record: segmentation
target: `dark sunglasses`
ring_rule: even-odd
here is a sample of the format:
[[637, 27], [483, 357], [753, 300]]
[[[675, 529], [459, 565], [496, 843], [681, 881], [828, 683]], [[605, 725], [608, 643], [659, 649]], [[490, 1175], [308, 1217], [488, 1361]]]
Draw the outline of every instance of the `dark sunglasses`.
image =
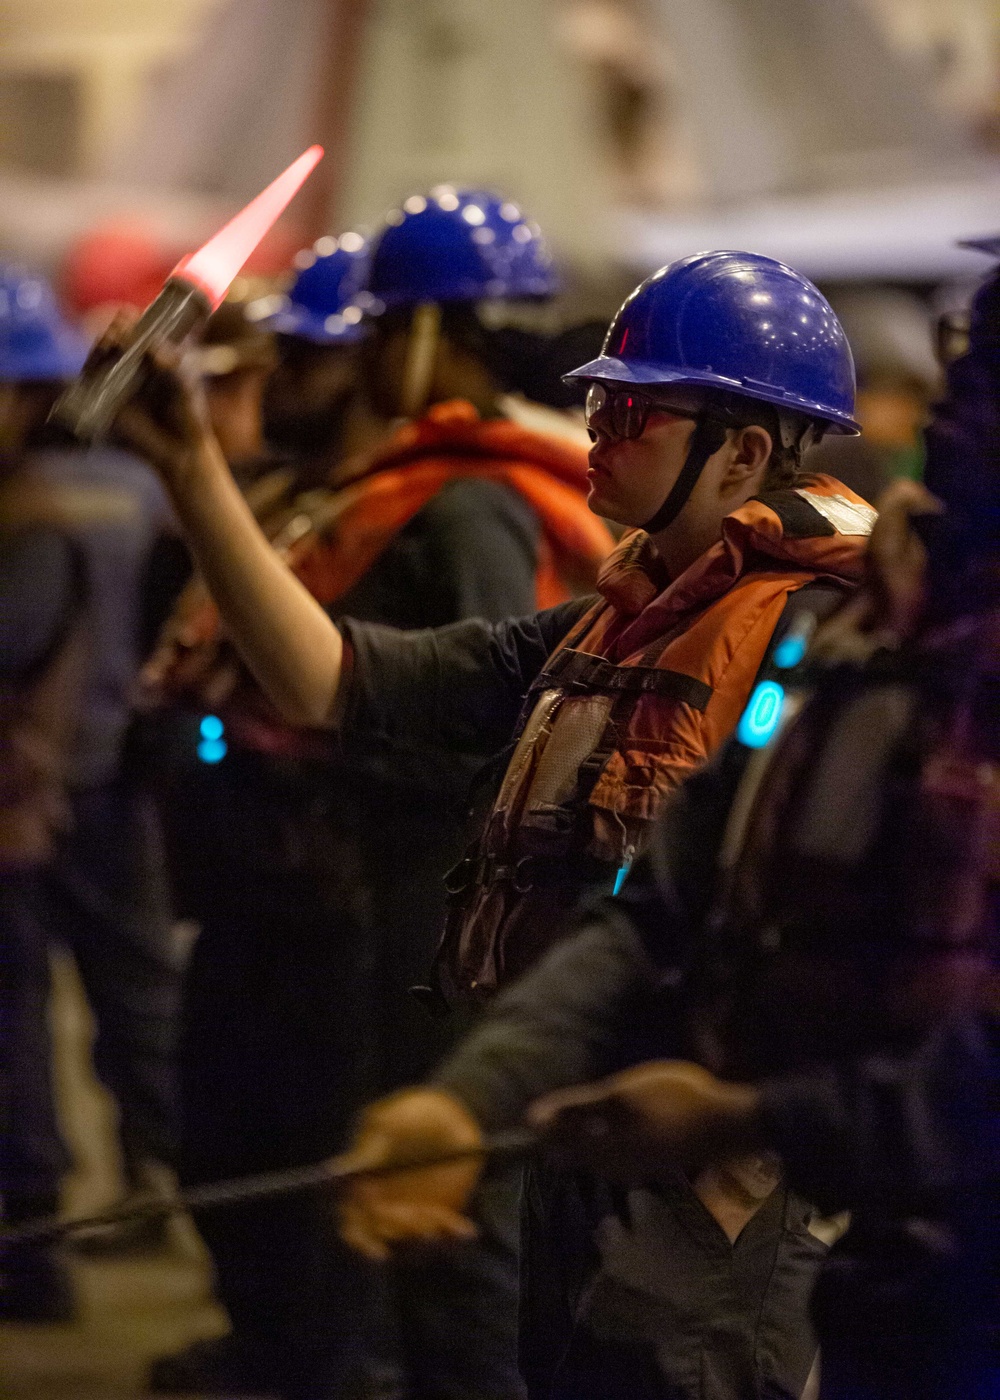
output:
[[651, 412], [664, 412], [678, 418], [698, 420], [698, 413], [656, 400], [647, 395], [630, 388], [612, 387], [600, 382], [592, 382], [588, 388], [585, 404], [585, 423], [590, 432], [599, 432], [612, 439], [637, 439], [643, 434]]

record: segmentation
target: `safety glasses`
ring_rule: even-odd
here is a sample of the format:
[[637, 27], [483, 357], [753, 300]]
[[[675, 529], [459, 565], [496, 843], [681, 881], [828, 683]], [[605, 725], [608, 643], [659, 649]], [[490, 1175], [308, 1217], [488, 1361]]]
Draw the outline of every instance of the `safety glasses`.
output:
[[647, 395], [630, 388], [614, 387], [601, 382], [592, 382], [588, 388], [585, 404], [585, 421], [588, 429], [613, 439], [637, 439], [644, 433], [651, 412], [664, 412], [678, 418], [697, 420], [699, 413], [655, 400]]

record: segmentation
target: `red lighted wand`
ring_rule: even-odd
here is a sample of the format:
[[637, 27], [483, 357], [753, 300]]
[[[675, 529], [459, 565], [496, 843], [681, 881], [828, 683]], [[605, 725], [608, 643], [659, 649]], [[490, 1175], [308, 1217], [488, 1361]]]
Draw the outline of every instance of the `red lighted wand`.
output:
[[322, 146], [312, 146], [196, 252], [180, 260], [161, 291], [140, 317], [125, 349], [90, 361], [55, 403], [50, 417], [84, 442], [105, 437], [122, 406], [139, 390], [147, 372], [145, 355], [153, 346], [166, 342], [178, 344], [199, 327], [218, 306], [245, 262], [286, 208], [323, 155]]

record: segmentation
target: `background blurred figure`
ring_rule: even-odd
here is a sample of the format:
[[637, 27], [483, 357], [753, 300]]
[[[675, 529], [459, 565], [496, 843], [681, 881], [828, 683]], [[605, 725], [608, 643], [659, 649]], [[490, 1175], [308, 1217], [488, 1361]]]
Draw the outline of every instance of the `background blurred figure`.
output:
[[369, 253], [364, 238], [350, 230], [338, 239], [325, 236], [296, 256], [297, 275], [286, 296], [266, 296], [248, 308], [252, 319], [277, 337], [279, 362], [267, 385], [264, 406], [267, 436], [274, 449], [296, 458], [297, 481], [303, 485], [323, 482], [334, 464], [366, 446], [385, 431], [387, 425], [366, 413], [367, 397], [357, 392], [356, 348], [362, 337], [362, 306], [354, 299], [363, 290]]
[[[129, 767], [126, 741], [130, 718], [130, 692], [140, 660], [143, 577], [157, 533], [169, 519], [165, 501], [153, 474], [133, 456], [113, 450], [91, 452], [55, 447], [44, 424], [60, 384], [80, 367], [86, 348], [61, 318], [46, 284], [38, 278], [5, 269], [0, 286], [0, 427], [9, 521], [20, 529], [5, 540], [4, 569], [14, 593], [5, 626], [11, 628], [12, 706], [5, 715], [5, 740], [16, 757], [31, 756], [31, 724], [23, 728], [24, 692], [49, 694], [61, 746], [48, 779], [66, 803], [49, 841], [30, 862], [31, 875], [5, 881], [5, 909], [1, 925], [11, 1035], [2, 1038], [13, 1109], [5, 1131], [0, 1187], [8, 1219], [54, 1209], [67, 1162], [52, 1103], [47, 1016], [49, 943], [63, 941], [74, 954], [96, 1019], [95, 1068], [116, 1098], [124, 1175], [129, 1188], [145, 1188], [158, 1179], [153, 1164], [173, 1161], [175, 1145], [173, 1058], [179, 987], [153, 811]], [[26, 1270], [0, 1298], [9, 1315], [50, 1317], [67, 1312], [65, 1286], [52, 1272]], [[148, 1245], [162, 1237], [159, 1227], [142, 1227], [92, 1242], [91, 1248]], [[65, 683], [65, 641], [73, 618], [86, 637], [86, 653], [73, 661], [74, 684]]]
[[236, 300], [223, 303], [209, 319], [198, 349], [192, 352], [197, 370], [203, 381], [211, 424], [228, 461], [241, 482], [253, 480], [265, 466], [273, 465], [274, 455], [265, 440], [264, 409], [264, 390], [279, 362], [273, 337], [246, 313], [246, 307]]
[[104, 329], [117, 309], [124, 304], [142, 308], [154, 298], [184, 250], [181, 246], [170, 246], [140, 219], [122, 218], [102, 222], [75, 237], [65, 251], [58, 286], [62, 301], [71, 314], [96, 331]]
[[[0, 290], [4, 384], [0, 415], [0, 869], [0, 1105], [0, 1183], [4, 1220], [15, 1221], [58, 1209], [60, 1180], [68, 1163], [56, 1122], [49, 1078], [48, 951], [43, 910], [43, 875], [53, 856], [58, 834], [69, 821], [66, 783], [80, 681], [85, 664], [83, 567], [60, 503], [51, 494], [25, 484], [23, 447], [32, 425], [43, 419], [60, 381], [80, 367], [85, 349], [58, 320], [44, 286], [5, 269]], [[58, 1251], [38, 1246], [5, 1255], [0, 1315], [7, 1320], [62, 1321], [72, 1317], [73, 1302], [68, 1275]]]
[[916, 295], [899, 289], [874, 287], [843, 290], [830, 298], [847, 334], [855, 360], [857, 379], [857, 417], [863, 428], [862, 437], [848, 441], [829, 439], [821, 444], [817, 459], [821, 470], [829, 471], [871, 501], [875, 501], [889, 483], [899, 477], [919, 478], [923, 469], [923, 430], [931, 404], [942, 386], [934, 343], [934, 326], [929, 306]]
[[[461, 814], [478, 760], [468, 754], [422, 759], [377, 741], [350, 746], [282, 724], [221, 639], [214, 608], [194, 584], [166, 633], [150, 671], [166, 694], [189, 706], [191, 767], [180, 783], [191, 866], [198, 866], [200, 938], [191, 961], [183, 1058], [184, 1174], [193, 1181], [301, 1163], [337, 1150], [358, 1104], [428, 1069], [452, 1039], [451, 1025], [431, 1018], [408, 993], [426, 975], [444, 918], [444, 874], [460, 855]], [[415, 195], [376, 245], [367, 288], [357, 278], [361, 239], [319, 240], [285, 299], [257, 322], [280, 336], [281, 365], [266, 389], [267, 422], [293, 460], [247, 490], [272, 541], [329, 611], [410, 628], [522, 613], [590, 584], [611, 538], [586, 510], [584, 450], [505, 420], [499, 402], [511, 380], [497, 368], [509, 342], [480, 323], [472, 303], [552, 295], [557, 284], [539, 242], [514, 208], [495, 198], [447, 191], [439, 205]], [[303, 1198], [219, 1212], [200, 1220], [235, 1333], [225, 1344], [203, 1344], [155, 1366], [152, 1384], [161, 1391], [273, 1389], [304, 1400], [326, 1397], [438, 1395], [516, 1400], [514, 1225], [506, 1200], [486, 1231], [490, 1248], [471, 1245], [451, 1264], [410, 1262], [387, 1275], [353, 1256], [333, 1238], [317, 1202]], [[399, 419], [411, 419], [376, 447], [357, 452], [358, 442]], [[205, 711], [216, 747], [198, 764], [198, 724]], [[217, 422], [222, 399], [209, 387], [209, 412]]]

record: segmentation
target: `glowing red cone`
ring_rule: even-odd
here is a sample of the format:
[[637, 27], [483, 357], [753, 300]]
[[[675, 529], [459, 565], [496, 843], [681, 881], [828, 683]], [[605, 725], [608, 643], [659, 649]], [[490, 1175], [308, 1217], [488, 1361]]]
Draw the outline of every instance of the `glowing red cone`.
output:
[[82, 440], [94, 440], [107, 434], [121, 408], [139, 389], [148, 373], [148, 353], [157, 345], [167, 342], [180, 344], [205, 321], [222, 300], [238, 272], [289, 203], [322, 156], [322, 147], [313, 146], [195, 253], [181, 260], [154, 301], [147, 307], [133, 329], [129, 343], [121, 350], [89, 363], [58, 399], [49, 416]]
[[205, 294], [214, 310], [224, 298], [228, 289], [244, 264], [283, 212], [323, 155], [323, 147], [314, 144], [196, 252], [181, 259], [171, 276], [190, 282]]

